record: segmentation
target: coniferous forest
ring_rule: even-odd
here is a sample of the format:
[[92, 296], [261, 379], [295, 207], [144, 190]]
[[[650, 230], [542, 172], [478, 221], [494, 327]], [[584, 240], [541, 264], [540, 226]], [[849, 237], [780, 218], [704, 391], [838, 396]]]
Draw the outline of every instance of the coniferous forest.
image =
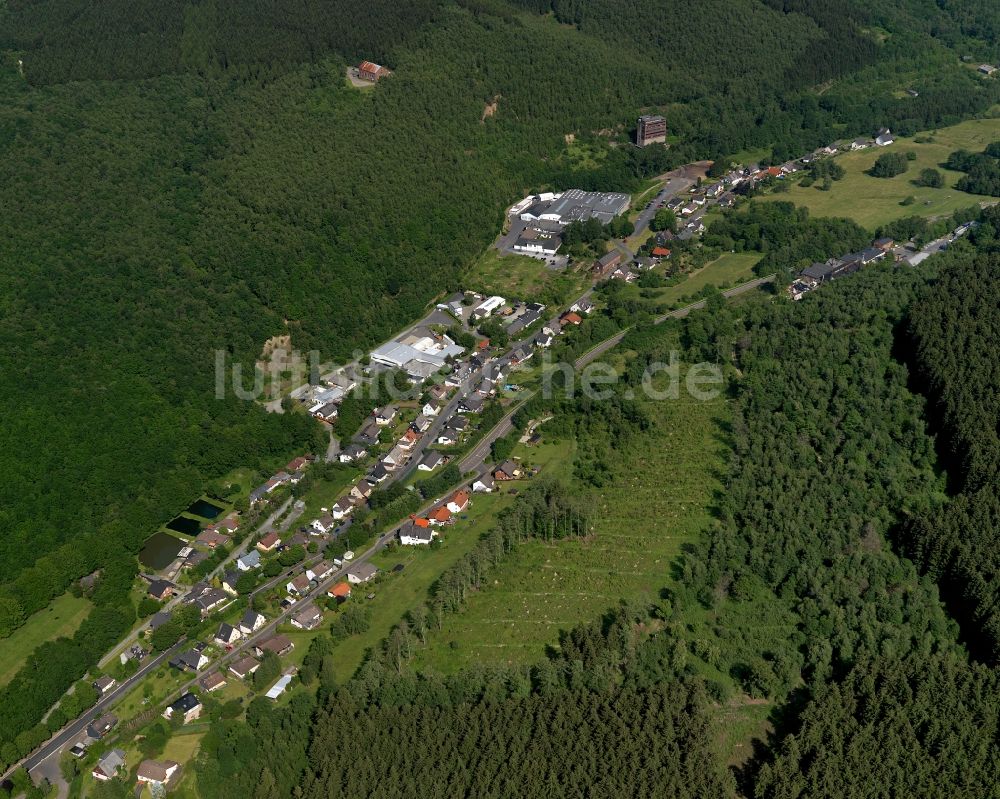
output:
[[[884, 126], [904, 135], [984, 113], [1000, 100], [1000, 81], [982, 79], [959, 56], [1000, 62], [1000, 10], [994, 2], [928, 3], [918, 0], [427, 0], [350, 5], [340, 0], [180, 0], [92, 3], [85, 0], [10, 0], [0, 7], [0, 486], [0, 641], [81, 577], [98, 572], [92, 615], [74, 636], [46, 643], [0, 693], [0, 743], [5, 763], [30, 750], [44, 713], [136, 618], [129, 596], [140, 546], [150, 533], [236, 467], [258, 475], [326, 442], [309, 418], [214, 394], [216, 353], [249, 367], [271, 336], [289, 334], [296, 347], [341, 360], [414, 320], [436, 296], [456, 288], [496, 233], [508, 203], [539, 187], [636, 191], [643, 179], [689, 161], [761, 150], [774, 162]], [[353, 680], [338, 686], [321, 646], [306, 661], [317, 695], [302, 690], [281, 708], [256, 699], [242, 721], [215, 721], [203, 742], [197, 781], [203, 796], [453, 795], [629, 795], [797, 797], [990, 796], [999, 783], [997, 531], [1000, 216], [986, 211], [973, 236], [917, 269], [868, 269], [797, 302], [712, 303], [685, 322], [631, 332], [629, 358], [652, 359], [681, 342], [692, 358], [719, 360], [732, 378], [734, 421], [726, 436], [733, 452], [715, 526], [676, 563], [681, 586], [658, 607], [624, 607], [565, 635], [549, 657], [527, 671], [487, 667], [444, 678], [398, 667], [413, 630], [395, 630], [391, 651], [373, 652]], [[764, 252], [780, 268], [862, 246], [872, 234], [849, 222], [812, 219], [776, 205], [710, 228], [719, 244]], [[719, 759], [710, 714], [727, 696], [696, 665], [707, 657], [750, 697], [773, 699], [781, 711], [768, 742], [737, 770]], [[568, 402], [548, 410], [583, 443], [574, 479], [581, 494], [608, 479], [598, 434], [645, 433], [643, 415], [621, 396], [603, 414]], [[529, 497], [483, 547], [549, 531], [572, 535], [592, 511], [553, 489]], [[793, 622], [791, 637], [762, 640], [740, 629], [740, 602]], [[667, 114], [670, 147], [628, 148], [636, 116], [652, 109]], [[352, 89], [344, 70], [364, 57], [395, 70], [374, 89]], [[483, 556], [452, 575], [459, 596]]]

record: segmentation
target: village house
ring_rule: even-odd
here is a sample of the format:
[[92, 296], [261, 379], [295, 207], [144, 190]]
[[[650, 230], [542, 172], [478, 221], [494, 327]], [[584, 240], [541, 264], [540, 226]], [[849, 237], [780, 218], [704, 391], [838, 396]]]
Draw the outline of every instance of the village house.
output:
[[435, 417], [440, 413], [441, 407], [437, 402], [430, 401], [424, 404], [421, 409], [421, 415], [428, 417]]
[[199, 681], [200, 686], [206, 691], [210, 693], [225, 686], [227, 682], [222, 673], [216, 671], [204, 677]]
[[429, 545], [433, 539], [434, 534], [429, 527], [418, 526], [412, 521], [401, 527], [398, 533], [400, 544], [405, 546], [418, 545]]
[[310, 580], [321, 581], [329, 576], [334, 572], [336, 568], [332, 562], [324, 559], [311, 566], [306, 568], [305, 572]]
[[181, 671], [186, 671], [195, 672], [200, 670], [209, 663], [209, 658], [200, 650], [193, 648], [181, 653], [169, 661], [170, 666]]
[[93, 777], [100, 781], [107, 781], [116, 777], [120, 769], [125, 765], [126, 759], [126, 753], [121, 749], [116, 748], [105, 753], [99, 760], [92, 771]]
[[433, 417], [422, 414], [417, 416], [411, 425], [411, 429], [418, 433], [424, 433], [433, 423]]
[[461, 489], [452, 494], [447, 501], [446, 506], [451, 513], [461, 513], [468, 505], [470, 497], [469, 493], [466, 489]]
[[102, 696], [106, 694], [110, 691], [117, 685], [117, 681], [113, 677], [107, 676], [102, 676], [92, 683], [93, 686], [98, 692]]
[[278, 634], [273, 636], [265, 641], [258, 644], [254, 647], [256, 653], [260, 656], [269, 651], [274, 653], [279, 656], [283, 656], [294, 648], [294, 643], [286, 636], [282, 634]]
[[195, 543], [206, 546], [213, 550], [219, 546], [228, 546], [231, 540], [228, 536], [221, 533], [211, 528], [205, 528], [195, 539]]
[[876, 146], [887, 146], [894, 143], [894, 139], [889, 129], [887, 128], [880, 128], [875, 139]]
[[215, 641], [222, 646], [229, 646], [235, 643], [243, 637], [242, 633], [238, 628], [226, 623], [221, 623], [215, 635]]
[[378, 82], [382, 78], [392, 74], [391, 70], [381, 65], [368, 61], [362, 61], [358, 66], [358, 74], [360, 79], [374, 83]]
[[379, 443], [380, 427], [375, 419], [370, 419], [354, 437], [354, 442], [369, 447], [373, 446]]
[[515, 462], [508, 460], [497, 467], [492, 474], [493, 478], [497, 481], [506, 481], [520, 478], [522, 473], [520, 467]]
[[199, 609], [204, 617], [230, 600], [226, 592], [219, 589], [211, 588], [204, 592], [195, 600], [195, 604]]
[[139, 783], [148, 784], [152, 786], [163, 786], [167, 784], [180, 769], [180, 765], [173, 761], [168, 761], [145, 760], [140, 765], [136, 773], [136, 778]]
[[495, 486], [494, 478], [489, 474], [483, 474], [472, 483], [472, 490], [477, 493], [490, 493], [494, 490]]
[[312, 458], [307, 455], [299, 456], [295, 458], [286, 465], [284, 471], [291, 473], [302, 471], [304, 469], [312, 462]]
[[402, 447], [397, 445], [383, 458], [381, 462], [387, 470], [394, 470], [404, 465], [409, 458], [408, 452]]
[[[331, 506], [329, 514], [333, 521], [341, 521], [353, 512], [354, 507], [349, 496], [345, 496], [340, 498]], [[328, 532], [333, 527], [331, 526], [324, 532]]]
[[164, 710], [163, 717], [169, 720], [176, 715], [183, 719], [183, 724], [187, 724], [199, 718], [203, 707], [197, 697], [193, 694], [189, 692], [182, 696]]
[[586, 298], [581, 298], [570, 307], [570, 312], [588, 314], [593, 310], [594, 306], [590, 300]]
[[101, 739], [117, 725], [119, 719], [114, 715], [109, 713], [97, 718], [87, 726], [86, 733], [92, 739]]
[[361, 480], [353, 486], [350, 491], [350, 495], [359, 499], [364, 500], [370, 496], [372, 492], [372, 485], [366, 480]]
[[281, 540], [277, 532], [272, 531], [264, 535], [256, 545], [257, 549], [265, 553], [273, 552], [280, 545]]
[[286, 590], [288, 594], [295, 596], [300, 596], [308, 592], [311, 584], [309, 577], [305, 574], [301, 574], [286, 583]]
[[166, 580], [156, 579], [150, 583], [148, 591], [149, 596], [153, 598], [161, 601], [168, 598], [173, 595], [175, 587], [174, 584]]
[[451, 521], [451, 511], [445, 506], [443, 505], [436, 508], [429, 513], [427, 518], [431, 525], [441, 526]]
[[240, 679], [245, 679], [250, 676], [258, 669], [260, 664], [258, 660], [250, 656], [246, 656], [229, 666], [229, 670], [233, 675]]
[[429, 451], [418, 465], [418, 470], [430, 472], [442, 465], [446, 460], [445, 456], [441, 453], [437, 451]]
[[605, 278], [617, 267], [622, 263], [622, 254], [616, 250], [612, 250], [599, 258], [595, 263], [593, 269], [598, 278]]
[[445, 386], [440, 384], [436, 384], [428, 389], [427, 393], [428, 393], [432, 400], [439, 403], [445, 399], [451, 391]]
[[318, 609], [316, 605], [310, 602], [295, 612], [290, 619], [290, 623], [297, 628], [307, 630], [311, 630], [318, 626], [323, 620], [322, 612]]
[[261, 614], [249, 608], [239, 622], [239, 629], [245, 635], [249, 635], [261, 629], [266, 623], [266, 618]]
[[221, 581], [221, 586], [224, 591], [232, 596], [237, 596], [238, 594], [237, 584], [241, 575], [241, 573], [237, 570], [230, 570], [225, 572]]
[[511, 362], [514, 366], [525, 362], [531, 359], [534, 353], [530, 346], [531, 345], [523, 344], [514, 350], [514, 351], [511, 355]]
[[379, 463], [375, 465], [366, 477], [367, 482], [373, 486], [381, 483], [390, 477], [389, 472], [384, 463], [380, 461]]
[[253, 550], [237, 559], [237, 569], [240, 571], [249, 571], [261, 567], [261, 559], [260, 552]]
[[327, 593], [329, 597], [336, 599], [339, 602], [344, 602], [351, 596], [351, 586], [349, 582], [341, 581], [329, 589]]
[[470, 395], [460, 400], [459, 406], [459, 410], [464, 412], [477, 413], [482, 411], [483, 407], [483, 398], [474, 395]]
[[347, 573], [348, 581], [353, 584], [357, 584], [366, 583], [375, 578], [378, 569], [369, 563], [359, 563], [352, 567]]
[[342, 463], [349, 464], [354, 463], [367, 455], [367, 450], [359, 444], [353, 443], [343, 449], [338, 455], [338, 460]]
[[391, 424], [394, 419], [396, 418], [398, 411], [394, 406], [389, 405], [382, 408], [378, 408], [373, 412], [373, 416], [377, 425], [381, 427]]
[[310, 526], [313, 531], [320, 534], [325, 534], [335, 527], [335, 520], [332, 514], [326, 513], [313, 521]]
[[568, 325], [580, 325], [583, 320], [577, 313], [571, 311], [563, 314], [560, 318], [560, 324], [564, 327]]

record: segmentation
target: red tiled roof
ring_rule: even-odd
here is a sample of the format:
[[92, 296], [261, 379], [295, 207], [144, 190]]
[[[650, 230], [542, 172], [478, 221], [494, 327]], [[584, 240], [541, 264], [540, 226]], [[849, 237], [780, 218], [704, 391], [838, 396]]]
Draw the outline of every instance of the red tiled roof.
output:
[[348, 597], [351, 593], [351, 585], [345, 581], [343, 582], [339, 582], [328, 591], [329, 595], [336, 597]]
[[567, 323], [578, 325], [582, 323], [582, 318], [577, 313], [573, 312], [568, 312], [561, 317], [561, 320], [564, 324]]
[[428, 519], [424, 518], [414, 518], [413, 522], [416, 527], [426, 528], [430, 525]]
[[662, 257], [668, 256], [671, 254], [671, 250], [667, 248], [658, 246], [653, 248], [652, 253], [653, 256]]
[[435, 521], [444, 522], [448, 521], [452, 515], [446, 506], [441, 506], [429, 514], [429, 517]]

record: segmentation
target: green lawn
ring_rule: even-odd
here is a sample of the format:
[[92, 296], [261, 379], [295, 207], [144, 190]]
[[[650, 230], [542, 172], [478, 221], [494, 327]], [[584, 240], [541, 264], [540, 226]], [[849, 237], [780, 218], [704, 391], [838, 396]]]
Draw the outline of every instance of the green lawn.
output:
[[471, 596], [463, 612], [448, 617], [442, 630], [432, 635], [427, 647], [419, 651], [413, 665], [449, 673], [475, 663], [527, 664], [543, 657], [546, 647], [557, 642], [560, 631], [597, 618], [621, 599], [656, 600], [660, 590], [670, 582], [670, 568], [683, 543], [696, 539], [711, 522], [709, 510], [714, 492], [722, 489], [718, 475], [724, 464], [725, 446], [720, 440], [720, 426], [729, 416], [724, 398], [699, 403], [682, 392], [682, 398], [647, 404], [658, 429], [636, 442], [634, 451], [617, 466], [614, 481], [597, 496], [597, 518], [593, 535], [584, 540], [525, 543], [501, 566], [488, 590]]
[[657, 298], [658, 302], [672, 303], [683, 297], [697, 294], [707, 285], [714, 285], [720, 287], [737, 285], [753, 278], [753, 268], [763, 255], [759, 253], [724, 253], [723, 255], [690, 274], [686, 280], [662, 290]]
[[[808, 207], [815, 216], [851, 218], [870, 231], [890, 221], [907, 216], [918, 215], [932, 217], [949, 215], [956, 210], [990, 198], [960, 192], [953, 188], [961, 173], [943, 169], [940, 165], [956, 148], [980, 151], [989, 143], [1000, 138], [1000, 118], [969, 121], [933, 132], [918, 134], [916, 138], [933, 137], [933, 142], [916, 143], [913, 138], [899, 139], [892, 145], [841, 154], [835, 157], [848, 173], [841, 181], [834, 181], [831, 191], [820, 190], [818, 182], [810, 187], [801, 187], [796, 181], [789, 191], [769, 194], [760, 199], [789, 201]], [[917, 155], [906, 173], [892, 178], [875, 178], [866, 174], [881, 153], [914, 151]], [[924, 168], [938, 168], [944, 176], [944, 187], [937, 189], [914, 186], [913, 181]], [[902, 206], [899, 202], [912, 195], [916, 200], [912, 205]]]
[[553, 294], [562, 299], [569, 299], [573, 294], [581, 292], [589, 282], [586, 274], [572, 270], [557, 271], [548, 269], [542, 261], [525, 256], [515, 255], [504, 255], [494, 248], [489, 248], [473, 266], [467, 279], [468, 288], [489, 294], [498, 294], [505, 297], [527, 300], [539, 300], [541, 293]]
[[0, 641], [0, 686], [6, 685], [15, 675], [30, 654], [41, 644], [59, 637], [72, 635], [82, 623], [92, 608], [91, 602], [84, 598], [78, 598], [67, 592], [53, 600], [46, 608], [34, 614], [10, 636]]

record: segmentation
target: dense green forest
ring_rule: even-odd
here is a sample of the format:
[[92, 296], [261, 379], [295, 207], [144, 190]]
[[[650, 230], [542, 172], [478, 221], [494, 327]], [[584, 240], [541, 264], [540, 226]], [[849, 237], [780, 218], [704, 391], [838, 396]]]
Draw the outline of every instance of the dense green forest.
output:
[[[998, 536], [1000, 529], [1000, 364], [996, 358], [1000, 342], [1000, 253], [991, 231], [976, 232], [975, 237], [984, 254], [962, 256], [917, 300], [910, 315], [908, 332], [912, 345], [916, 384], [930, 397], [939, 434], [939, 449], [953, 483], [954, 499], [914, 519], [904, 533], [905, 544], [917, 563], [938, 581], [961, 623], [970, 650], [991, 663], [1000, 662], [1000, 589], [997, 579], [1000, 563]], [[990, 211], [987, 223], [991, 229], [1000, 219], [996, 211]]]
[[[339, 360], [415, 318], [432, 297], [461, 285], [466, 270], [494, 235], [508, 202], [542, 186], [637, 190], [643, 178], [683, 162], [763, 147], [777, 159], [885, 124], [900, 132], [941, 125], [989, 109], [1000, 97], [1000, 82], [983, 80], [958, 61], [959, 47], [987, 55], [1000, 10], [983, 3], [978, 19], [965, 6], [887, 3], [654, 0], [650, 2], [376, 2], [364, 8], [305, 0], [227, 0], [89, 3], [80, 0], [10, 1], [0, 5], [0, 265], [0, 468], [0, 636], [7, 634], [80, 577], [102, 568], [135, 572], [134, 555], [147, 535], [235, 466], [261, 473], [291, 455], [323, 446], [316, 427], [300, 414], [267, 415], [256, 404], [215, 397], [215, 353], [250, 365], [269, 336], [288, 333], [296, 346]], [[95, 655], [85, 646], [36, 693], [14, 693], [18, 724], [31, 726]], [[668, 114], [672, 147], [624, 147], [637, 114], [652, 107]], [[362, 57], [385, 61], [396, 73], [369, 92], [352, 89], [344, 79], [344, 67]], [[600, 155], [582, 166], [565, 137], [571, 132]], [[899, 87], [918, 83], [919, 98], [899, 98]], [[826, 249], [832, 230], [812, 230]]]

